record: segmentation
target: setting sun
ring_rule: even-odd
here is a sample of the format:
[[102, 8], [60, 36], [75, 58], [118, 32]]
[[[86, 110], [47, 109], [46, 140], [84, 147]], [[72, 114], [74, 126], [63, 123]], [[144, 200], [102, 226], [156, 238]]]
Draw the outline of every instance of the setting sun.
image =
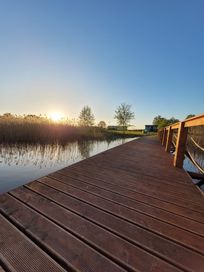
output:
[[63, 118], [63, 117], [61, 113], [57, 112], [53, 112], [52, 114], [51, 112], [50, 118], [53, 120], [51, 121], [58, 122]]

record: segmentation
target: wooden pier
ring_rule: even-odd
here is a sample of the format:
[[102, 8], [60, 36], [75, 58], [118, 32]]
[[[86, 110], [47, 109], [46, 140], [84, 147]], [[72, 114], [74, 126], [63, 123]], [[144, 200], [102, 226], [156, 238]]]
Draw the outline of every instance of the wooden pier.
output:
[[0, 196], [0, 271], [38, 272], [57, 271], [109, 272], [129, 271], [155, 272], [204, 271], [204, 197], [200, 190], [194, 185], [186, 172], [173, 166], [173, 156], [166, 152], [157, 137], [143, 137], [112, 149], [68, 167]]

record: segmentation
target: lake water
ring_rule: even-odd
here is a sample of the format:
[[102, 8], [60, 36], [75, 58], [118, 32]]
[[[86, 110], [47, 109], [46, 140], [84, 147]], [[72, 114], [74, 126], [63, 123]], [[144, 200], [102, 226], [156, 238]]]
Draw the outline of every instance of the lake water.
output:
[[[199, 171], [191, 161], [190, 159], [186, 157], [184, 161], [184, 163], [183, 168], [187, 171], [196, 172], [194, 173], [199, 173], [201, 174]], [[195, 179], [192, 179], [193, 183], [196, 183], [200, 180]], [[204, 190], [204, 185], [201, 185], [200, 188], [203, 192]]]
[[65, 145], [55, 144], [44, 145], [36, 144], [0, 144], [0, 193], [2, 193], [24, 184], [53, 172], [70, 165], [94, 155], [114, 147], [133, 140], [133, 138], [129, 139], [119, 139], [107, 142], [108, 141], [95, 141], [75, 142], [69, 143]]

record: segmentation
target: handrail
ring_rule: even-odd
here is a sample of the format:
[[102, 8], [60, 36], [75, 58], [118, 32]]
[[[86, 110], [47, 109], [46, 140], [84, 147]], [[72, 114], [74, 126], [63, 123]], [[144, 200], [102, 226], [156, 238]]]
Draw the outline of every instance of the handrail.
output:
[[203, 126], [204, 124], [204, 114], [199, 114], [201, 115], [198, 115], [176, 123], [166, 127], [159, 130], [158, 134], [163, 146], [165, 146], [165, 150], [170, 153], [173, 137], [173, 132], [174, 130], [178, 130], [178, 134], [176, 143], [174, 161], [174, 166], [180, 168], [182, 168], [186, 149], [186, 145], [188, 132], [188, 128], [198, 126]]
[[195, 116], [184, 120], [180, 122], [175, 123], [171, 125], [167, 126], [161, 130], [165, 129], [169, 129], [170, 126], [172, 130], [177, 129], [179, 128], [179, 124], [182, 122], [186, 123], [185, 124], [185, 127], [191, 127], [204, 125], [204, 114], [200, 114], [200, 115]]

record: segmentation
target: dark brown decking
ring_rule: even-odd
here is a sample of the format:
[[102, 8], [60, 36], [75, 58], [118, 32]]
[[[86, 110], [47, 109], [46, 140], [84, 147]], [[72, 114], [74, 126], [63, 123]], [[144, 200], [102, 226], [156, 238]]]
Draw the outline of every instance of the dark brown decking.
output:
[[204, 271], [204, 199], [202, 194], [192, 183], [188, 175], [183, 170], [172, 167], [172, 156], [164, 151], [157, 138], [151, 137], [133, 141], [100, 154], [9, 192], [0, 197], [0, 271], [34, 272], [39, 271], [87, 271], [102, 272], [129, 271], [154, 272]]

